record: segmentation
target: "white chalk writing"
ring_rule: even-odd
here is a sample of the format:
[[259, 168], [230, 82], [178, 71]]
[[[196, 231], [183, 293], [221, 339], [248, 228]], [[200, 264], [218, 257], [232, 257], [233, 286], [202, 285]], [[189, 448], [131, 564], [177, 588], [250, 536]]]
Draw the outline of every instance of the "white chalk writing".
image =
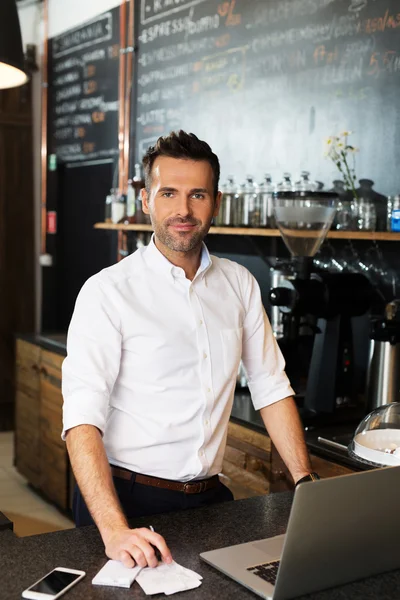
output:
[[178, 12], [202, 3], [206, 0], [141, 0], [141, 23], [144, 24], [176, 12]]
[[54, 81], [54, 85], [57, 86], [74, 83], [74, 82], [79, 80], [80, 76], [79, 72], [74, 71], [73, 72], [69, 72], [56, 78]]
[[205, 52], [214, 48], [215, 41], [214, 38], [206, 37], [198, 39], [193, 39], [168, 46], [164, 46], [141, 54], [139, 58], [139, 62], [143, 67], [152, 66], [154, 63], [165, 62], [184, 56], [188, 56], [200, 52]]
[[70, 87], [65, 88], [56, 92], [56, 100], [57, 102], [61, 100], [66, 100], [74, 96], [78, 96], [82, 93], [82, 88], [80, 84], [77, 84]]
[[162, 70], [154, 70], [147, 73], [143, 73], [139, 78], [138, 82], [141, 87], [144, 87], [153, 83], [168, 80], [174, 79], [180, 77], [185, 77], [191, 72], [192, 68], [192, 63], [182, 64], [184, 65], [171, 66]]
[[193, 35], [207, 32], [213, 30], [218, 29], [219, 25], [219, 14], [202, 17], [197, 20], [193, 21], [190, 15], [186, 17], [177, 19], [170, 20], [156, 24], [148, 28], [143, 30], [139, 39], [144, 45], [157, 39], [165, 37], [169, 37], [180, 33], [184, 33], [188, 35]]
[[258, 38], [254, 38], [252, 42], [252, 49], [255, 54], [271, 48], [276, 48], [282, 46], [292, 45], [302, 41], [309, 41], [315, 43], [319, 43], [346, 36], [356, 35], [360, 28], [360, 23], [355, 15], [347, 15], [339, 17], [334, 17], [330, 23], [318, 23], [310, 24], [300, 28], [293, 28], [282, 31], [276, 31], [266, 32]]
[[93, 51], [85, 53], [82, 55], [82, 59], [84, 63], [90, 62], [94, 62], [100, 60], [104, 60], [106, 57], [106, 53], [105, 49], [98, 49]]
[[82, 66], [82, 62], [80, 58], [75, 57], [73, 58], [69, 58], [60, 62], [56, 63], [53, 69], [55, 73], [58, 73], [67, 70]]
[[263, 27], [270, 24], [273, 24], [279, 21], [288, 19], [292, 20], [298, 17], [311, 15], [332, 3], [337, 2], [337, 0], [279, 0], [279, 2], [266, 2], [261, 9], [258, 3], [254, 13], [254, 21], [251, 27]]

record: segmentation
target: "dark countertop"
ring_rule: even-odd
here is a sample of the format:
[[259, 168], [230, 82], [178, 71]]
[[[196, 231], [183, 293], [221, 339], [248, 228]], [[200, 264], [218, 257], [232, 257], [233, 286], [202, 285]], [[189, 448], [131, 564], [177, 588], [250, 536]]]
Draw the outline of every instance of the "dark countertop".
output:
[[364, 462], [353, 459], [348, 453], [347, 449], [342, 449], [331, 447], [320, 441], [320, 437], [348, 445], [354, 434], [356, 426], [343, 424], [342, 426], [330, 426], [312, 429], [306, 431], [305, 436], [306, 441], [309, 452], [325, 459], [357, 471], [368, 470], [376, 467]]
[[47, 333], [37, 334], [31, 333], [33, 334], [17, 334], [15, 338], [24, 340], [32, 344], [37, 345], [45, 349], [56, 353], [61, 355], [66, 356], [66, 347], [67, 333]]
[[[130, 526], [145, 526], [151, 525], [166, 538], [177, 562], [200, 573], [204, 578], [201, 587], [179, 596], [197, 600], [231, 600], [235, 598], [252, 599], [257, 598], [254, 594], [204, 563], [199, 558], [200, 552], [246, 541], [250, 541], [280, 534], [285, 531], [293, 494], [283, 493], [226, 503], [222, 505], [135, 520]], [[17, 539], [10, 531], [0, 532], [0, 565], [2, 577], [0, 592], [0, 600], [17, 600], [23, 590], [56, 566], [83, 569], [87, 576], [68, 593], [69, 600], [106, 600], [135, 599], [147, 597], [136, 582], [130, 589], [92, 586], [91, 581], [94, 576], [106, 562], [103, 545], [98, 532], [94, 526]], [[400, 570], [333, 589], [309, 595], [302, 600], [321, 600], [397, 600], [399, 596]]]

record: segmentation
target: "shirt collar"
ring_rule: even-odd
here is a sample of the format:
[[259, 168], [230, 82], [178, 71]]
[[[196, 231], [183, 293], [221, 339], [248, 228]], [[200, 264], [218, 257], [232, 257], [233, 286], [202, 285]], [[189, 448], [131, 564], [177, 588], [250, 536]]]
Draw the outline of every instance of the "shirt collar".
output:
[[[158, 249], [155, 244], [154, 237], [154, 232], [150, 241], [144, 252], [145, 261], [158, 272], [168, 275], [175, 279], [175, 275], [177, 267], [170, 262]], [[201, 274], [202, 278], [212, 265], [212, 260], [208, 250], [204, 242], [202, 244], [201, 259], [199, 268], [194, 279], [198, 278]]]

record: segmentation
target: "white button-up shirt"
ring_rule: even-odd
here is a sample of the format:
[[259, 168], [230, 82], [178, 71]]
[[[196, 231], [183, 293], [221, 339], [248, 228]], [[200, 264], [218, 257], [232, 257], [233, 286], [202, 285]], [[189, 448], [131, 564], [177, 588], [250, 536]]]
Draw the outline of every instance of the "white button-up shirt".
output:
[[201, 264], [193, 281], [186, 279], [183, 269], [172, 265], [159, 251], [152, 240], [148, 246], [90, 278], [83, 287], [78, 297], [68, 333], [67, 356], [63, 364], [63, 439], [68, 429], [83, 424], [93, 424], [101, 431], [109, 463], [141, 473], [181, 481], [209, 477], [221, 471], [238, 369], [241, 357], [245, 366], [254, 408], [259, 409], [294, 394], [284, 370], [284, 360], [274, 337], [261, 301], [259, 286], [247, 269], [237, 263], [210, 255], [203, 244]]

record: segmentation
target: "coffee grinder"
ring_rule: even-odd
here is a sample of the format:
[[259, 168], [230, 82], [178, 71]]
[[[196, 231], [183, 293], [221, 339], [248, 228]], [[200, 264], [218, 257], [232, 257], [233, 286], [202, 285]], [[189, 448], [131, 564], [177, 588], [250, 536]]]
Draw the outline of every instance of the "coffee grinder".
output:
[[[287, 371], [298, 394], [298, 398], [305, 414], [334, 413], [337, 409], [354, 408], [359, 404], [361, 391], [357, 381], [364, 383], [365, 376], [357, 374], [358, 363], [355, 339], [360, 347], [360, 328], [356, 323], [358, 317], [367, 313], [371, 305], [373, 289], [369, 281], [364, 275], [356, 273], [336, 273], [318, 272], [313, 265], [313, 257], [319, 249], [329, 230], [336, 212], [337, 195], [333, 193], [317, 192], [277, 192], [273, 198], [273, 206], [276, 222], [284, 242], [292, 257], [295, 276], [281, 280], [279, 286], [271, 289], [269, 295], [271, 306], [279, 308], [283, 315], [283, 336], [280, 345], [287, 362]], [[368, 347], [368, 327], [361, 327], [361, 335], [365, 335], [365, 347]]]

